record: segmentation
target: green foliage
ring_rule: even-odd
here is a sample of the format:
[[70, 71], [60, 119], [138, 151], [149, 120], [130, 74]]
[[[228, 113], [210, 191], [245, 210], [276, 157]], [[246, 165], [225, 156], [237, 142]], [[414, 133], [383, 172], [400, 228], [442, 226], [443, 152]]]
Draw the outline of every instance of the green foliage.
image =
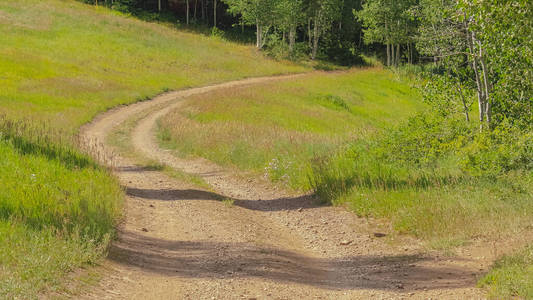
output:
[[464, 1], [462, 8], [470, 13], [477, 20], [472, 29], [477, 31], [490, 66], [494, 77], [494, 86], [493, 97], [495, 117], [496, 121], [501, 122], [505, 120], [511, 120], [521, 126], [528, 126], [533, 123], [533, 8], [533, 2], [525, 0], [512, 0], [500, 1], [493, 0], [489, 1], [474, 1], [467, 5]]
[[354, 11], [356, 18], [361, 21], [364, 27], [364, 40], [366, 44], [379, 43], [393, 45], [407, 44], [413, 41], [416, 30], [416, 23], [410, 11], [415, 5], [417, 1], [409, 0], [394, 1], [388, 0], [371, 0], [363, 3], [362, 9], [358, 11]]
[[[480, 132], [477, 126], [468, 124], [461, 117], [451, 118], [435, 113], [426, 113], [410, 118], [408, 122], [383, 135], [364, 141], [358, 141], [332, 156], [315, 159], [309, 179], [312, 187], [322, 201], [337, 204], [346, 203], [360, 215], [388, 218], [399, 233], [410, 233], [442, 246], [444, 241], [469, 240], [477, 236], [493, 237], [509, 231], [519, 230], [530, 223], [533, 212], [533, 203], [528, 200], [533, 194], [533, 182], [531, 142], [531, 132], [512, 127], [501, 126], [490, 132]], [[494, 227], [488, 230], [488, 223]]]
[[47, 289], [65, 289], [64, 275], [84, 265], [95, 263], [105, 254], [108, 244], [114, 233], [114, 228], [120, 214], [121, 202], [123, 195], [118, 183], [107, 170], [97, 166], [90, 158], [74, 149], [69, 139], [61, 134], [33, 124], [5, 120], [0, 120], [0, 201], [0, 281], [0, 295], [10, 298], [34, 298]]
[[499, 299], [519, 298], [524, 299], [533, 299], [533, 245], [529, 245], [528, 247], [514, 254], [506, 256], [497, 261], [490, 272], [479, 282], [481, 287], [485, 287], [489, 289], [489, 294], [492, 298]]
[[[417, 48], [422, 54], [433, 56], [443, 71], [442, 78], [433, 81], [442, 82], [446, 81], [453, 87], [458, 84], [463, 85], [462, 89], [466, 94], [477, 93], [479, 119], [491, 123], [488, 127], [494, 126], [501, 122], [510, 122], [523, 128], [528, 127], [533, 121], [533, 74], [530, 69], [533, 64], [533, 23], [533, 4], [529, 1], [440, 1], [426, 0], [420, 2], [415, 15], [420, 21]], [[449, 87], [441, 86], [441, 90], [433, 94], [442, 98], [451, 96]]]
[[461, 162], [463, 170], [475, 176], [491, 176], [495, 177], [513, 171], [520, 170], [529, 171], [533, 170], [533, 131], [524, 131], [512, 126], [508, 122], [504, 122], [491, 131], [483, 132], [475, 135], [472, 142], [458, 153], [462, 158]]

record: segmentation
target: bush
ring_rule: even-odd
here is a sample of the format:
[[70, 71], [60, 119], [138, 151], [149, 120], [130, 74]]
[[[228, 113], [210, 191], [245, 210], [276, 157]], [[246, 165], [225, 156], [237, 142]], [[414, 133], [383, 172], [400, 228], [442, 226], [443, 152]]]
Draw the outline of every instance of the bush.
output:
[[515, 170], [523, 170], [528, 171], [533, 170], [533, 132], [524, 131], [512, 126], [508, 122], [503, 122], [492, 131], [485, 131], [475, 135], [472, 142], [459, 151], [458, 155], [461, 157], [461, 165], [463, 170], [474, 176], [497, 176]]

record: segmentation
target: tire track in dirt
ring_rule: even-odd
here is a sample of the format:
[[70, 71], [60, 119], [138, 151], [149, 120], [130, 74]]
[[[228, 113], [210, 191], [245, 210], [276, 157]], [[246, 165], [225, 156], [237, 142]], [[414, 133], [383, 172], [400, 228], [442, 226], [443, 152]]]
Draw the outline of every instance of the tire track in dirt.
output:
[[[108, 135], [121, 124], [142, 114], [131, 133], [131, 150], [169, 166], [201, 177], [212, 186], [212, 191], [207, 191], [144, 167], [132, 158], [117, 156], [113, 157], [114, 170], [126, 192], [124, 221], [120, 226], [118, 239], [113, 243], [108, 260], [104, 265], [104, 277], [97, 289], [82, 298], [165, 299], [303, 299], [312, 298], [335, 299], [392, 298], [482, 298], [480, 291], [474, 287], [479, 270], [478, 261], [436, 257], [425, 254], [415, 240], [409, 239], [391, 246], [386, 240], [374, 237], [372, 230], [376, 226], [342, 208], [318, 206], [309, 195], [296, 195], [278, 190], [259, 180], [246, 179], [203, 159], [180, 159], [168, 151], [159, 148], [155, 136], [155, 127], [159, 118], [182, 105], [182, 100], [192, 95], [277, 80], [295, 79], [304, 75], [285, 76], [248, 79], [163, 94], [151, 100], [117, 108], [100, 115], [91, 123], [82, 128], [80, 136], [86, 145], [102, 144], [102, 149], [109, 157], [114, 148], [105, 144]], [[219, 200], [230, 197], [234, 204], [230, 207]]]

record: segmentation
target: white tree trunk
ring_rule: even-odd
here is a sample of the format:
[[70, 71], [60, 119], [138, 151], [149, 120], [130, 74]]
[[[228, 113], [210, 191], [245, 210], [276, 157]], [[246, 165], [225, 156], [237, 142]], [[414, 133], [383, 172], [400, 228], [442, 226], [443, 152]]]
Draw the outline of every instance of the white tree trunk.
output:
[[478, 67], [477, 57], [474, 50], [474, 33], [470, 34], [469, 44], [470, 52], [472, 56], [472, 67], [474, 71], [475, 77], [477, 95], [478, 99], [479, 113], [479, 119], [482, 124], [484, 122], [485, 110], [485, 98], [483, 85], [480, 78]]
[[296, 37], [296, 27], [295, 25], [291, 25], [289, 31], [289, 52], [292, 54], [294, 50], [295, 43]]
[[313, 40], [312, 59], [313, 60], [315, 59], [318, 51], [319, 39], [320, 34], [321, 18], [321, 11], [319, 10], [316, 17], [314, 21], [314, 27]]
[[489, 126], [492, 121], [492, 114], [491, 110], [492, 108], [490, 95], [491, 85], [488, 76], [488, 69], [486, 65], [486, 62], [484, 57], [481, 43], [479, 43], [480, 50], [479, 51], [481, 67], [482, 68], [484, 85], [485, 91], [485, 112], [486, 120], [489, 124]]
[[390, 43], [387, 42], [386, 46], [387, 58], [387, 66], [390, 67], [391, 63], [391, 58], [390, 51], [391, 53], [390, 49], [391, 47]]
[[259, 49], [261, 49], [263, 45], [263, 29], [261, 24], [260, 26], [259, 20], [256, 20], [256, 47]]
[[158, 10], [160, 13], [162, 9], [162, 5], [161, 0], [158, 0]]

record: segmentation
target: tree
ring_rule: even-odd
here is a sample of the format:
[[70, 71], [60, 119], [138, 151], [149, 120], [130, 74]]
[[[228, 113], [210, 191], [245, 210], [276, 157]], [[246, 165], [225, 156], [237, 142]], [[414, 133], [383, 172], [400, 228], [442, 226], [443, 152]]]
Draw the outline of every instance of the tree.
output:
[[296, 37], [297, 29], [302, 23], [305, 16], [303, 10], [303, 0], [278, 0], [276, 4], [275, 14], [276, 18], [276, 23], [279, 28], [284, 32], [288, 32], [289, 38], [289, 52], [293, 53], [296, 41]]
[[526, 126], [533, 124], [533, 2], [528, 0], [489, 0], [485, 1], [475, 0], [468, 1], [460, 0], [458, 8], [469, 21], [469, 30], [472, 34], [475, 50], [479, 60], [483, 86], [486, 96], [485, 108], [487, 120], [490, 123], [495, 120], [499, 122], [505, 119], [512, 120]]
[[417, 28], [410, 11], [415, 5], [415, 0], [368, 0], [360, 11], [354, 11], [355, 16], [364, 24], [364, 40], [366, 44], [375, 43], [381, 43], [386, 45], [387, 59], [387, 66], [393, 65], [398, 66], [401, 52], [401, 45], [409, 45], [412, 41]]
[[311, 58], [314, 60], [317, 56], [320, 38], [335, 21], [339, 20], [341, 16], [342, 0], [311, 0], [308, 2], [307, 13], [310, 23], [312, 23], [313, 29], [310, 33], [312, 37], [312, 44]]
[[420, 32], [417, 47], [421, 53], [434, 56], [441, 66], [449, 74], [459, 73], [466, 74], [460, 81], [466, 83], [471, 82], [477, 96], [479, 121], [488, 128], [494, 126], [494, 116], [499, 121], [506, 119], [520, 120], [524, 124], [533, 122], [533, 103], [532, 99], [533, 89], [533, 55], [531, 51], [533, 42], [533, 5], [530, 1], [520, 0], [421, 0], [419, 8]]
[[255, 25], [256, 29], [256, 47], [260, 49], [263, 48], [266, 42], [266, 35], [275, 21], [275, 14], [278, 0], [224, 0], [224, 1], [229, 7], [228, 11], [234, 15], [240, 15], [243, 24], [250, 25]]

